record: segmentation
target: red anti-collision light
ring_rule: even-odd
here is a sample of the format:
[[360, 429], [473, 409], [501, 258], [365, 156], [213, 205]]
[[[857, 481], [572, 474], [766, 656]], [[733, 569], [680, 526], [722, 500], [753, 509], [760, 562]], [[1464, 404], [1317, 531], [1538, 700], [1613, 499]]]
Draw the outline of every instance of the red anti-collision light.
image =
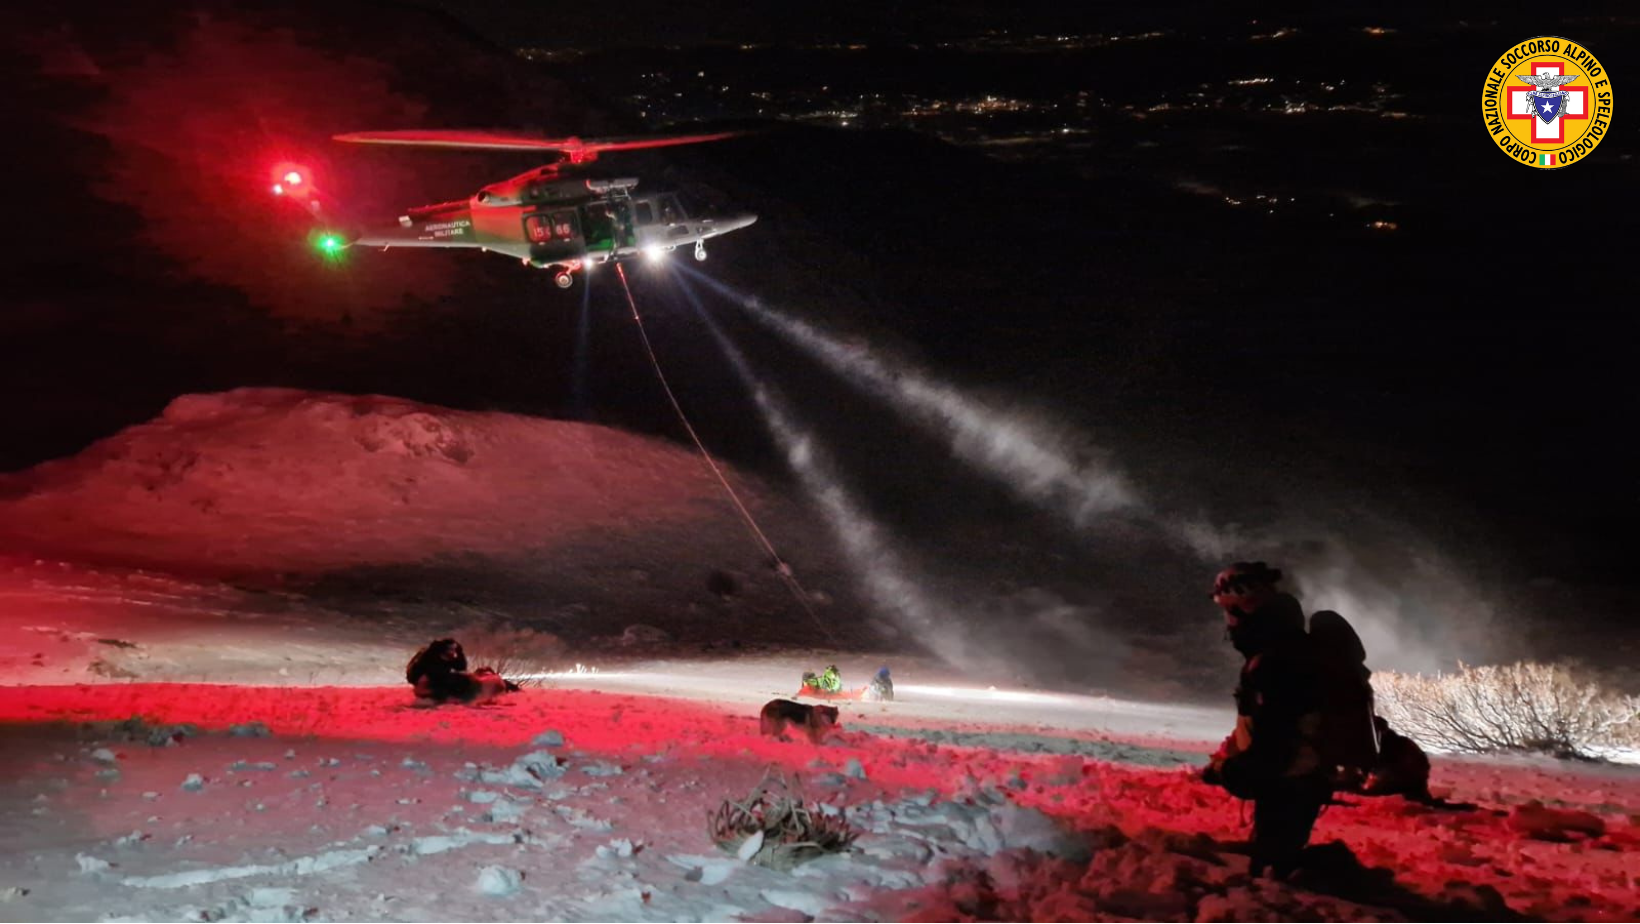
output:
[[310, 171], [304, 164], [289, 160], [280, 160], [271, 164], [268, 181], [275, 195], [304, 200], [318, 194], [310, 178]]

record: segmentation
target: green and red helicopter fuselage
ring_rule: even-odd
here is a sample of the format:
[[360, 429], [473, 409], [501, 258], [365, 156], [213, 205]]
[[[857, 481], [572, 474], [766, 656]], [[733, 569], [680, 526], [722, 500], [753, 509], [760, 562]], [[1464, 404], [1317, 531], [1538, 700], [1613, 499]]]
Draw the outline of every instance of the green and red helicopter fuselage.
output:
[[[395, 222], [361, 230], [329, 231], [319, 236], [320, 248], [333, 252], [349, 246], [392, 248], [469, 248], [511, 256], [530, 266], [555, 270], [555, 282], [565, 288], [573, 284], [573, 274], [598, 264], [640, 255], [656, 256], [690, 245], [697, 260], [705, 260], [705, 241], [754, 224], [756, 215], [690, 216], [675, 193], [638, 193], [636, 177], [596, 178], [563, 175], [563, 167], [595, 160], [599, 152], [716, 140], [728, 135], [687, 136], [656, 139], [565, 140], [555, 141], [466, 132], [379, 132], [337, 136], [339, 140], [367, 143], [508, 150], [548, 149], [557, 152], [566, 162], [549, 164], [484, 187], [469, 198], [408, 209]], [[317, 215], [319, 201], [301, 171], [285, 165], [276, 172], [275, 194], [307, 197], [309, 206]]]

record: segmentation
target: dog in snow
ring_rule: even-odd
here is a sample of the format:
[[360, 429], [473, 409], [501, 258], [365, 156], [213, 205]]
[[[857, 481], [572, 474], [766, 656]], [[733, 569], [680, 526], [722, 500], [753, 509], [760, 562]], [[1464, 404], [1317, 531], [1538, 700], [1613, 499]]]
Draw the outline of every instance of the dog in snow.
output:
[[762, 709], [760, 716], [761, 734], [788, 741], [786, 730], [790, 727], [801, 727], [812, 742], [817, 745], [837, 727], [839, 712], [836, 707], [824, 705], [810, 705], [784, 699], [775, 699], [767, 703]]

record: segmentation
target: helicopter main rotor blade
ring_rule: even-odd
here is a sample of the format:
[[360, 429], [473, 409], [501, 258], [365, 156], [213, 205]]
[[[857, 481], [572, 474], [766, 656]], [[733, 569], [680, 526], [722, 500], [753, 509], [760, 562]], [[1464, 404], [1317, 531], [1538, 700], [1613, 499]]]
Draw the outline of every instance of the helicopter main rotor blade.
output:
[[572, 158], [612, 151], [645, 149], [708, 142], [734, 137], [739, 132], [723, 132], [688, 135], [581, 139], [577, 137], [554, 139], [505, 133], [462, 130], [401, 130], [395, 131], [359, 132], [334, 135], [334, 140], [352, 143], [376, 144], [474, 150], [509, 150], [513, 151], [548, 150], [569, 154]]

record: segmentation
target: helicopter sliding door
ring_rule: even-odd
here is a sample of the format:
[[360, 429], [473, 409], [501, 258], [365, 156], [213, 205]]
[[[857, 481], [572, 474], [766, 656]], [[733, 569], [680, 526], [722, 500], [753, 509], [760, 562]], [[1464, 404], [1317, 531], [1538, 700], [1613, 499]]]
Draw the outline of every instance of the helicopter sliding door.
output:
[[540, 211], [524, 216], [524, 228], [526, 237], [529, 242], [531, 259], [548, 262], [581, 258], [586, 248], [582, 234], [580, 217], [575, 209], [559, 209], [551, 211]]
[[613, 248], [615, 223], [614, 217], [605, 203], [594, 202], [586, 205], [583, 210], [584, 218], [583, 224], [587, 253], [609, 253]]
[[635, 229], [632, 202], [623, 198], [590, 202], [582, 208], [586, 250], [588, 254], [603, 254], [610, 260], [620, 254], [630, 253], [637, 244], [639, 237]]
[[634, 198], [632, 206], [639, 247], [657, 247], [670, 248], [691, 239], [700, 232], [695, 224], [689, 221], [688, 217], [675, 194], [662, 194], [654, 197]]

